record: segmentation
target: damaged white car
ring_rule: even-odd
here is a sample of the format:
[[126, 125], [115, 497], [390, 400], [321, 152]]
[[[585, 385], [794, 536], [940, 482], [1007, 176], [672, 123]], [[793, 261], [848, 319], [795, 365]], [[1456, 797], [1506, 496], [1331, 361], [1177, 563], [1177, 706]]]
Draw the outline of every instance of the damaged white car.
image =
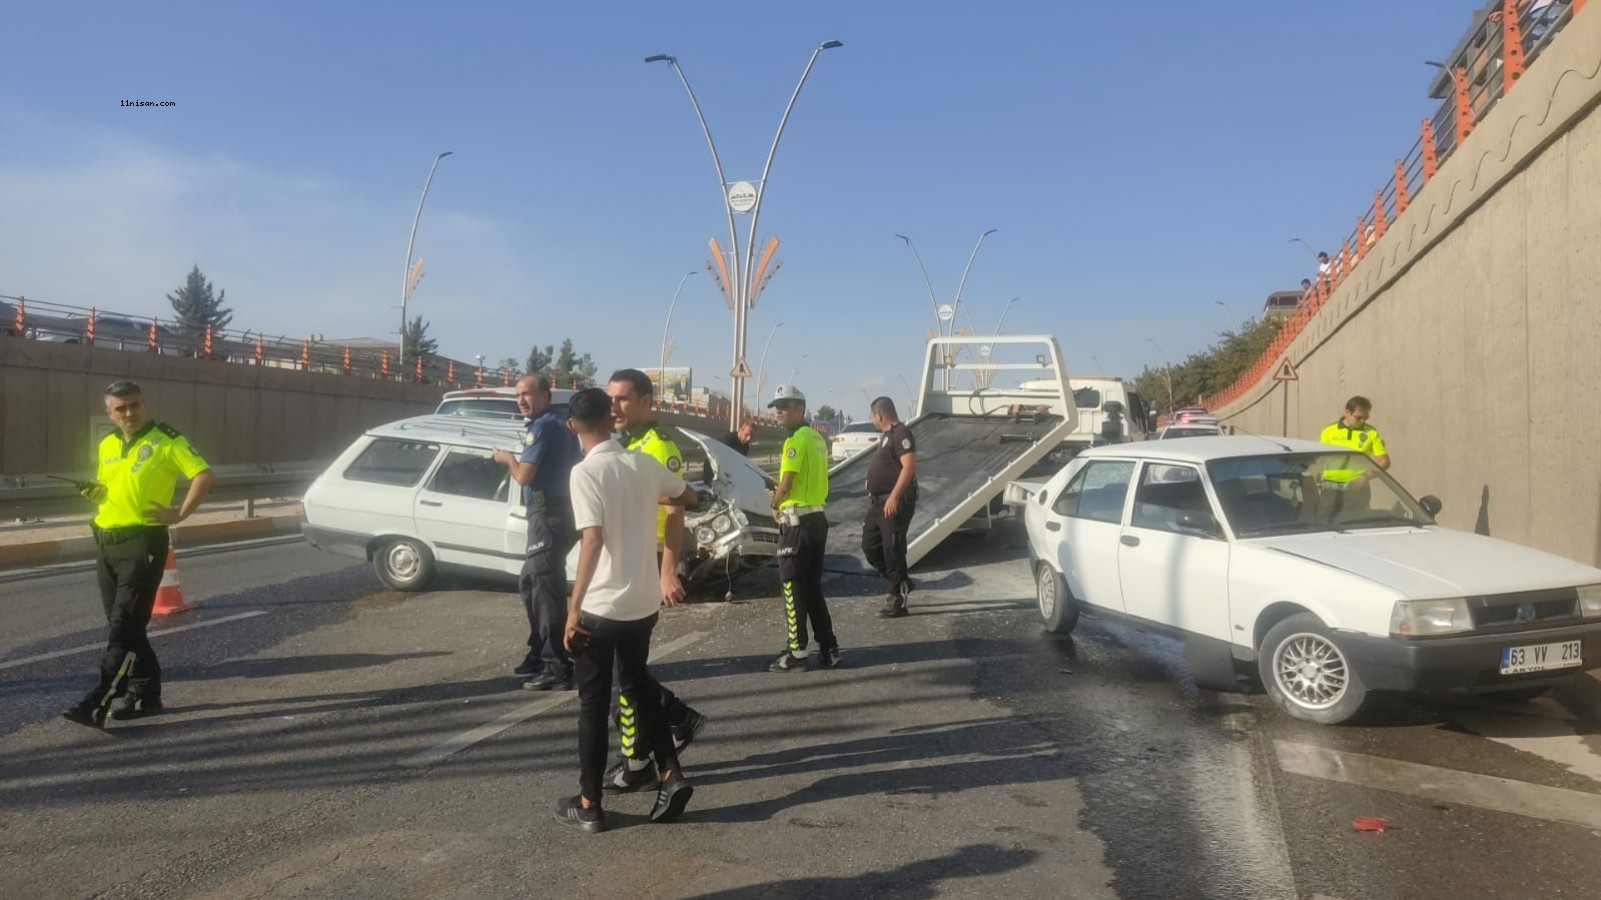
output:
[[[454, 570], [515, 578], [520, 573], [527, 545], [526, 512], [504, 466], [492, 461], [493, 450], [519, 448], [524, 430], [517, 421], [436, 415], [408, 419], [375, 427], [356, 440], [308, 489], [303, 499], [306, 521], [301, 530], [317, 549], [370, 561], [379, 579], [389, 588], [412, 591], [425, 589], [437, 572]], [[686, 511], [685, 544], [680, 573], [690, 588], [722, 584], [749, 569], [766, 565], [777, 552], [778, 534], [766, 491], [771, 482], [765, 473], [736, 451], [698, 432], [678, 430], [686, 440], [686, 472], [698, 495], [697, 503]], [[575, 574], [577, 547], [568, 558], [568, 578]]]

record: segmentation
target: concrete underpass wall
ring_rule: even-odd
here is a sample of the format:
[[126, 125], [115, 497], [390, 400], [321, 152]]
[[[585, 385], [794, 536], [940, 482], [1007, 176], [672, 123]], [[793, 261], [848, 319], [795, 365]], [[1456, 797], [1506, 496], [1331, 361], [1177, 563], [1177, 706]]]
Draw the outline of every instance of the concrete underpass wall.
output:
[[1241, 431], [1312, 438], [1339, 415], [1348, 396], [1362, 393], [1374, 402], [1373, 420], [1389, 446], [1396, 476], [1416, 494], [1434, 493], [1444, 501], [1442, 524], [1510, 540], [1601, 566], [1601, 147], [1601, 12], [1579, 14], [1418, 195], [1288, 350], [1301, 380], [1281, 385], [1266, 381], [1218, 414]]
[[0, 337], [0, 474], [13, 475], [93, 470], [91, 437], [110, 426], [104, 411], [104, 387], [123, 377], [139, 382], [156, 417], [183, 432], [213, 465], [289, 462], [332, 458], [368, 426], [433, 410], [443, 390], [439, 387], [229, 363]]

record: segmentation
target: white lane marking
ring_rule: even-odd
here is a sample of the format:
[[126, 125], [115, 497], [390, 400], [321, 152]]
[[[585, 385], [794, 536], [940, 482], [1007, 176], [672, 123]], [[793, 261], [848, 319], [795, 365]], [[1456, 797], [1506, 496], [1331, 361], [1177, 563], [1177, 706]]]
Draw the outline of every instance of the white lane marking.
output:
[[1521, 751], [1533, 754], [1562, 766], [1575, 773], [1601, 783], [1601, 756], [1591, 749], [1586, 738], [1577, 734], [1572, 725], [1560, 720], [1530, 715], [1515, 715], [1467, 710], [1454, 712], [1452, 718], [1456, 723], [1485, 738]]
[[[266, 615], [267, 611], [259, 610], [235, 614], [205, 621], [161, 630], [148, 632], [148, 637], [156, 637], [211, 626], [258, 616]], [[104, 642], [65, 649], [3, 662], [0, 666], [1, 670], [93, 650], [102, 650], [105, 646]]]
[[1286, 772], [1435, 800], [1479, 807], [1540, 819], [1563, 822], [1601, 830], [1601, 795], [1349, 752], [1341, 752], [1293, 742], [1274, 741], [1279, 766]]
[[[425, 767], [444, 760], [450, 756], [545, 712], [577, 698], [577, 691], [568, 691], [527, 704], [500, 716], [485, 724], [465, 731], [402, 761], [401, 765], [408, 767]], [[649, 661], [654, 663], [708, 636], [709, 632], [693, 632], [653, 649]]]

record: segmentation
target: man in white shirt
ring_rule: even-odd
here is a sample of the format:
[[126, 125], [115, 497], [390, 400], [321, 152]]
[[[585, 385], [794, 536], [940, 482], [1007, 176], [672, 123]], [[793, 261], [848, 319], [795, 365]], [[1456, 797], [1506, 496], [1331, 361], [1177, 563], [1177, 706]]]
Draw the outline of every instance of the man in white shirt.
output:
[[681, 771], [657, 690], [640, 689], [654, 683], [647, 668], [651, 636], [663, 599], [656, 555], [658, 503], [681, 505], [695, 502], [695, 492], [679, 476], [648, 455], [630, 452], [612, 438], [612, 401], [603, 390], [592, 388], [578, 391], [568, 403], [569, 426], [578, 438], [585, 457], [571, 470], [571, 497], [580, 553], [565, 629], [565, 644], [573, 655], [580, 706], [579, 720], [580, 794], [559, 800], [555, 816], [565, 824], [575, 824], [594, 834], [607, 829], [601, 803], [614, 663], [623, 690], [636, 698], [638, 720], [652, 750], [659, 780], [656, 802], [650, 814], [652, 822], [666, 822], [681, 814], [694, 790]]

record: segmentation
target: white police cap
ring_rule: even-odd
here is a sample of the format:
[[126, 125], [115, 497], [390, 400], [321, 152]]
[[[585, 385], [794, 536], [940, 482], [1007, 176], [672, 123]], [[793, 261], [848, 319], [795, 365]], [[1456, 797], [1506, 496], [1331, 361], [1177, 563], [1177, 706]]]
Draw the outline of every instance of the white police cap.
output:
[[805, 396], [799, 389], [792, 386], [782, 384], [777, 387], [773, 398], [766, 406], [775, 408], [779, 403], [787, 401], [796, 401], [804, 404], [806, 400]]

